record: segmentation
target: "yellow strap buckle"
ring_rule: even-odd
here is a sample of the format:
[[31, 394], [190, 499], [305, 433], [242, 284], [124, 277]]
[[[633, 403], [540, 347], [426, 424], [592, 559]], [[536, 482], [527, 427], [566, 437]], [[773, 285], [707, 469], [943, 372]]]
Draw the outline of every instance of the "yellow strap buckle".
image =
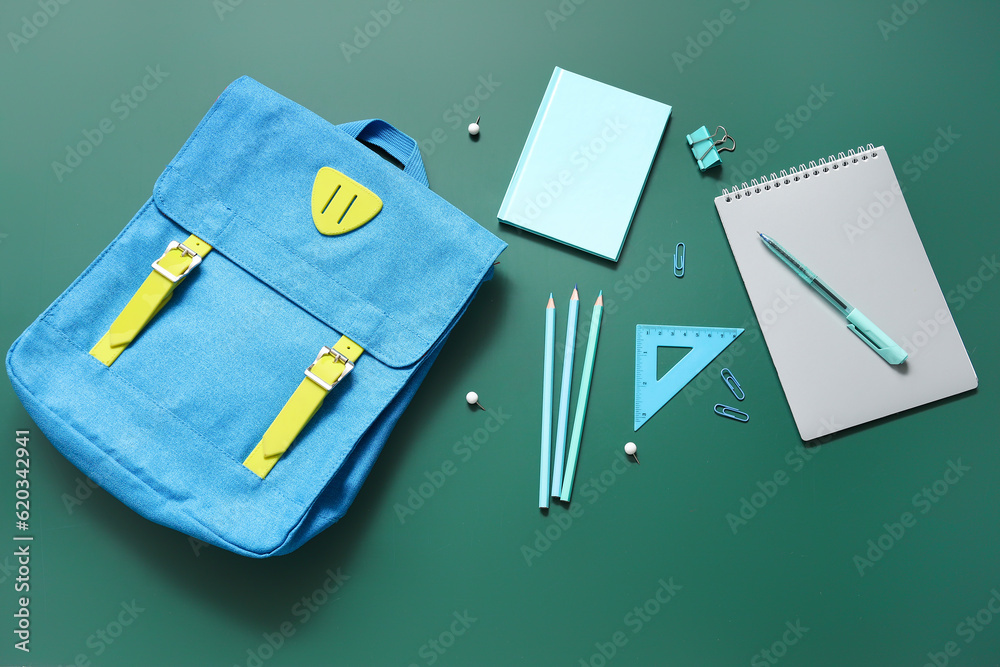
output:
[[[344, 355], [332, 348], [324, 346], [320, 350], [312, 364], [304, 370], [304, 375], [328, 392], [330, 391], [353, 370], [354, 364]], [[344, 364], [343, 370], [335, 380], [330, 384], [311, 371], [328, 355], [332, 356], [334, 360]]]
[[[162, 256], [151, 264], [152, 269], [173, 283], [176, 283], [187, 276], [192, 270], [202, 262], [202, 257], [182, 243], [175, 241], [171, 241], [168, 245]], [[191, 263], [184, 269], [180, 275], [176, 275], [158, 263], [168, 258], [168, 253], [175, 249], [179, 249], [183, 256], [191, 257]]]

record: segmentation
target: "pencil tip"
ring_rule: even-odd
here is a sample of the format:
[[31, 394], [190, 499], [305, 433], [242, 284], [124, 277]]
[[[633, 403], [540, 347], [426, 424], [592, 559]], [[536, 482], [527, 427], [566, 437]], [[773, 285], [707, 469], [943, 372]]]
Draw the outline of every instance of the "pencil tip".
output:
[[552, 297], [551, 293], [547, 304], [547, 309], [554, 309], [555, 307], [553, 296]]
[[575, 286], [571, 296], [571, 300], [579, 300], [579, 295], [577, 287]]
[[602, 306], [603, 308], [603, 291], [601, 291], [595, 303], [595, 306]]

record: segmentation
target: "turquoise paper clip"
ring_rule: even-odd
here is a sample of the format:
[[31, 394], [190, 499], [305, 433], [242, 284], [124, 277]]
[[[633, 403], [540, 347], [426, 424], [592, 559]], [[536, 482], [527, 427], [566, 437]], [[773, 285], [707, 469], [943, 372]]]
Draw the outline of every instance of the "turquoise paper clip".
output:
[[728, 368], [723, 368], [721, 371], [721, 376], [727, 386], [738, 400], [742, 402], [745, 398], [745, 393], [736, 378]]
[[674, 264], [673, 268], [675, 276], [679, 278], [684, 277], [686, 249], [685, 243], [681, 242], [676, 245], [674, 256]]
[[721, 404], [716, 404], [714, 410], [716, 414], [741, 422], [749, 422], [749, 415], [735, 408]]
[[[720, 151], [735, 151], [735, 139], [728, 134], [724, 127], [718, 126], [715, 132], [709, 136], [706, 126], [702, 127], [687, 136], [688, 143], [702, 173], [710, 168], [721, 165]], [[715, 142], [714, 138], [721, 129], [724, 135], [722, 139]], [[727, 139], [732, 142], [732, 146], [724, 146]]]

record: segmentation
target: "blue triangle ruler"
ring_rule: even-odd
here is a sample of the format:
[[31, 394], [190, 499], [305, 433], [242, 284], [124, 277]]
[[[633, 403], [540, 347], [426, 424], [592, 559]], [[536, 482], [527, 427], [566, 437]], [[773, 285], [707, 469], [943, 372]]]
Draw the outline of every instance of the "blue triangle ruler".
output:
[[[640, 324], [636, 328], [635, 398], [634, 429], [636, 431], [693, 379], [745, 330], [741, 328], [728, 328], [644, 325]], [[659, 347], [687, 347], [692, 349], [661, 378], [657, 380], [657, 351]]]

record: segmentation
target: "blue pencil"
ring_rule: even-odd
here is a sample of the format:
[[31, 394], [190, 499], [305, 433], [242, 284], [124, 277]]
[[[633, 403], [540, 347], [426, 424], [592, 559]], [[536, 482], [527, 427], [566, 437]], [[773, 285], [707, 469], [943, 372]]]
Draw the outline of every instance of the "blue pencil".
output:
[[555, 320], [555, 307], [553, 297], [551, 293], [546, 308], [544, 342], [543, 385], [542, 406], [541, 451], [540, 472], [539, 509], [545, 509], [549, 508], [550, 488], [550, 472], [552, 427], [552, 408]]
[[577, 405], [574, 417], [574, 424], [567, 457], [565, 476], [562, 483], [560, 500], [564, 502], [570, 501], [578, 459], [590, 390], [603, 309], [603, 290], [596, 300], [592, 316], [589, 336]]
[[575, 344], [579, 307], [579, 294], [576, 285], [571, 295], [567, 325], [559, 408], [555, 446], [551, 493], [552, 497], [559, 497], [563, 475], [565, 456], [565, 450], [574, 359]]

